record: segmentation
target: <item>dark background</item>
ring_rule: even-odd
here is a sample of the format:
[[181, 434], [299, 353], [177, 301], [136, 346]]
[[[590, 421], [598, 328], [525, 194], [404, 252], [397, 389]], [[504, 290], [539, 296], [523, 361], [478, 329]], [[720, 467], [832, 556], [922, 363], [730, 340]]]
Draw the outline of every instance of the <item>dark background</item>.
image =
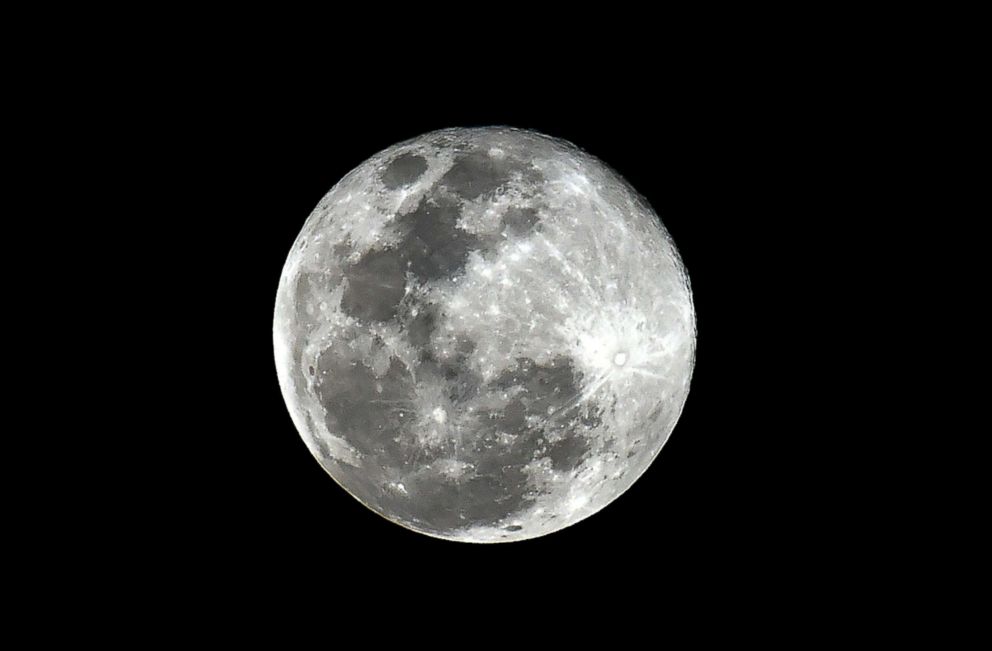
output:
[[[175, 258], [191, 270], [184, 286], [175, 285], [185, 382], [165, 410], [181, 417], [171, 436], [178, 458], [162, 502], [169, 516], [155, 533], [168, 542], [170, 557], [232, 583], [356, 578], [361, 584], [414, 576], [432, 585], [455, 581], [479, 585], [517, 584], [531, 575], [559, 585], [663, 582], [674, 578], [709, 581], [788, 574], [793, 564], [809, 568], [824, 534], [815, 522], [819, 507], [809, 478], [818, 468], [815, 417], [804, 411], [805, 377], [798, 369], [820, 364], [815, 335], [807, 335], [800, 300], [809, 292], [802, 263], [818, 216], [806, 190], [810, 169], [798, 150], [824, 137], [801, 114], [802, 97], [784, 80], [762, 82], [735, 75], [649, 84], [605, 76], [595, 92], [571, 81], [551, 79], [512, 91], [482, 87], [454, 92], [413, 81], [400, 89], [356, 84], [324, 91], [318, 78], [297, 85], [274, 76], [226, 78], [194, 87], [163, 128], [163, 147], [191, 151], [182, 181], [195, 191], [190, 205], [175, 207], [168, 228], [189, 236]], [[408, 531], [377, 516], [343, 491], [313, 459], [290, 421], [276, 378], [271, 343], [272, 313], [280, 272], [291, 244], [315, 204], [344, 174], [384, 147], [434, 129], [487, 124], [528, 128], [571, 141], [616, 169], [653, 205], [674, 239], [690, 275], [698, 323], [696, 367], [683, 415], [657, 459], [629, 491], [596, 515], [552, 535], [513, 544], [477, 545], [440, 541]]]
[[[906, 547], [930, 525], [916, 516], [920, 504], [943, 505], [925, 462], [905, 463], [899, 451], [937, 449], [911, 442], [892, 415], [915, 416], [930, 399], [929, 378], [910, 368], [896, 405], [881, 402], [893, 370], [876, 352], [888, 345], [908, 360], [949, 354], [928, 349], [934, 308], [945, 290], [921, 291], [933, 244], [903, 246], [893, 232], [938, 233], [948, 208], [930, 209], [919, 231], [905, 219], [928, 185], [928, 166], [945, 164], [951, 156], [925, 157], [920, 128], [936, 126], [934, 140], [973, 141], [952, 133], [958, 118], [929, 115], [924, 100], [949, 101], [920, 83], [921, 74], [951, 79], [958, 65], [939, 62], [927, 30], [899, 27], [897, 15], [866, 23], [860, 13], [802, 18], [744, 8], [689, 25], [663, 16], [575, 7], [542, 26], [534, 12], [485, 5], [482, 17], [445, 27], [439, 15], [462, 19], [462, 10], [430, 9], [423, 27], [397, 20], [395, 36], [383, 30], [394, 9], [376, 6], [373, 20], [349, 20], [350, 7], [301, 27], [279, 24], [267, 11], [248, 26], [241, 13], [162, 15], [144, 21], [97, 15], [106, 36], [70, 16], [63, 34], [44, 26], [12, 60], [12, 76], [31, 80], [8, 104], [22, 109], [7, 135], [26, 139], [30, 156], [10, 156], [16, 167], [41, 177], [32, 210], [11, 212], [9, 223], [33, 221], [39, 233], [7, 238], [8, 249], [33, 255], [10, 279], [21, 287], [48, 271], [36, 312], [12, 295], [10, 320], [33, 331], [11, 340], [12, 353], [52, 343], [32, 362], [40, 378], [19, 383], [42, 396], [43, 405], [29, 410], [15, 393], [12, 412], [35, 417], [30, 429], [11, 424], [8, 439], [32, 438], [42, 447], [34, 459], [67, 467], [32, 470], [32, 482], [52, 489], [53, 499], [39, 508], [27, 499], [33, 483], [13, 486], [9, 507], [33, 512], [31, 526], [10, 525], [12, 539], [26, 534], [40, 560], [10, 554], [15, 569], [26, 569], [45, 616], [39, 631], [68, 630], [53, 602], [72, 589], [69, 611], [88, 604], [100, 610], [87, 624], [123, 630], [133, 612], [157, 616], [142, 638], [179, 630], [188, 644], [191, 603], [209, 624], [227, 610], [234, 630], [253, 634], [275, 601], [303, 600], [308, 608], [289, 608], [294, 627], [374, 645], [399, 613], [424, 607], [429, 615], [401, 631], [410, 641], [436, 643], [455, 619], [475, 630], [468, 642], [519, 642], [533, 620], [552, 633], [606, 629], [613, 639], [636, 639], [671, 622], [655, 599], [683, 600], [709, 620], [697, 632], [725, 629], [725, 614], [744, 611], [766, 633], [834, 586], [841, 592], [812, 634], [835, 629], [851, 600], [871, 619], [884, 599], [865, 586], [888, 584], [885, 565], [908, 584], [919, 561], [945, 556]], [[573, 142], [618, 170], [654, 206], [674, 238], [691, 277], [698, 322], [697, 363], [685, 411], [657, 460], [626, 494], [582, 523], [534, 541], [484, 546], [440, 541], [407, 531], [366, 510], [327, 476], [296, 434], [280, 394], [271, 350], [272, 311], [280, 271], [291, 243], [313, 207], [342, 175], [382, 148], [436, 128], [497, 124], [533, 129]], [[915, 532], [893, 541], [879, 536], [900, 506], [912, 513]], [[872, 329], [870, 309], [894, 314], [892, 327]], [[48, 250], [58, 240], [81, 259], [61, 258]], [[906, 250], [913, 262], [892, 264], [886, 254]], [[341, 607], [371, 615], [361, 628]], [[127, 610], [95, 598], [111, 590]], [[921, 477], [890, 481], [893, 467]], [[880, 433], [886, 436], [883, 450], [866, 453]], [[66, 295], [80, 297], [77, 311], [67, 311]], [[11, 453], [9, 467], [32, 459]], [[918, 341], [893, 343], [905, 331]]]
[[[9, 211], [7, 249], [30, 256], [9, 275], [39, 306], [11, 294], [9, 321], [29, 331], [10, 338], [10, 352], [31, 351], [36, 378], [14, 382], [42, 399], [36, 408], [14, 392], [9, 437], [37, 442], [37, 455], [9, 454], [8, 467], [41, 462], [9, 490], [9, 511], [30, 511], [27, 524], [11, 523], [8, 538], [27, 540], [31, 555], [9, 554], [13, 570], [27, 570], [31, 592], [13, 588], [20, 604], [42, 605], [39, 632], [84, 630], [62, 619], [71, 610], [103, 634], [137, 624], [143, 639], [172, 633], [192, 642], [202, 621], [223, 635], [256, 633], [283, 601], [291, 620], [279, 635], [298, 630], [374, 647], [390, 628], [418, 644], [527, 642], [530, 628], [613, 640], [670, 639], [668, 602], [679, 601], [706, 620], [693, 633], [785, 632], [797, 614], [813, 615], [806, 637], [879, 616], [893, 592], [918, 581], [917, 566], [958, 556], [918, 546], [930, 536], [955, 538], [919, 515], [922, 509], [947, 509], [931, 459], [907, 459], [905, 451], [938, 452], [946, 426], [929, 428], [922, 444], [895, 416], [916, 420], [947, 375], [920, 373], [917, 360], [960, 356], [955, 338], [932, 337], [931, 324], [945, 321], [946, 283], [957, 280], [931, 258], [937, 242], [902, 243], [900, 232], [936, 237], [951, 211], [944, 205], [913, 209], [927, 194], [954, 195], [933, 183], [929, 172], [956, 157], [926, 150], [927, 141], [973, 143], [952, 94], [959, 61], [942, 62], [928, 30], [905, 26], [892, 12], [872, 24], [860, 12], [803, 18], [745, 7], [690, 24], [625, 8], [569, 7], [542, 26], [535, 11], [485, 5], [476, 19], [463, 9], [412, 7], [428, 24], [416, 27], [380, 5], [371, 20], [354, 20], [349, 5], [301, 27], [281, 24], [267, 10], [245, 23], [245, 12], [96, 17], [107, 35], [70, 16], [62, 35], [44, 19], [26, 47], [14, 46], [11, 75], [30, 82], [12, 94], [8, 136], [28, 145], [10, 161], [41, 182], [24, 186], [35, 207]], [[698, 323], [697, 364], [683, 415], [656, 461], [626, 494], [586, 520], [538, 540], [496, 545], [450, 543], [410, 532], [368, 511], [328, 477], [299, 439], [279, 392], [272, 352], [272, 311], [280, 272], [291, 243], [316, 203], [343, 175], [382, 148], [440, 127], [485, 125], [531, 128], [571, 141], [615, 168], [651, 203], [674, 238], [691, 278]], [[399, 614], [427, 611], [410, 626], [398, 626]], [[23, 238], [13, 227], [30, 221], [38, 231]], [[947, 117], [930, 112], [928, 101], [947, 104]], [[458, 623], [469, 626], [469, 636], [445, 635]], [[904, 512], [912, 529], [893, 527]], [[916, 600], [928, 606], [943, 588]], [[908, 386], [889, 389], [898, 374]]]

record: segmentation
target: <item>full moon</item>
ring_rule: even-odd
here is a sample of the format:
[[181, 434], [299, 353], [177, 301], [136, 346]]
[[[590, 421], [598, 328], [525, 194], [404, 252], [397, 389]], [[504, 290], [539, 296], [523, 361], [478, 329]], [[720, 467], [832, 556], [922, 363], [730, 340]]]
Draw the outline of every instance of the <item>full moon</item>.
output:
[[596, 513], [627, 490], [652, 463], [673, 430], [687, 397], [695, 358], [695, 316], [688, 278], [672, 239], [651, 206], [615, 171], [570, 143], [531, 131], [495, 127], [445, 129], [402, 142], [374, 155], [345, 176], [326, 194], [306, 221], [285, 262], [276, 297], [273, 335], [278, 380], [291, 417], [311, 453], [336, 482], [372, 511], [404, 527], [434, 537], [467, 542], [509, 542], [550, 534]]

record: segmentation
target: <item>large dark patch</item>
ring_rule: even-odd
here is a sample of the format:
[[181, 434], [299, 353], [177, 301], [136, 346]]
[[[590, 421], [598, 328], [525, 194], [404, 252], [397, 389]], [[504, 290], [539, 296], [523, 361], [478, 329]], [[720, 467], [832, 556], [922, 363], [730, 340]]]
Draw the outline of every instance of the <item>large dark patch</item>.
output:
[[457, 227], [457, 223], [460, 213], [457, 205], [440, 198], [424, 198], [416, 210], [401, 218], [399, 226], [406, 230], [404, 239], [397, 248], [398, 254], [405, 260], [407, 268], [420, 279], [426, 281], [455, 276], [464, 268], [469, 252], [480, 244], [477, 237]]
[[363, 321], [388, 321], [396, 315], [396, 310], [405, 293], [406, 279], [402, 257], [394, 250], [381, 250], [368, 253], [348, 268], [345, 274], [348, 284], [342, 298], [341, 307], [344, 312]]
[[502, 220], [505, 231], [510, 235], [519, 236], [523, 236], [530, 232], [534, 228], [538, 221], [538, 217], [537, 210], [533, 208], [526, 208], [510, 207], [504, 215]]
[[428, 168], [427, 162], [423, 157], [412, 154], [403, 154], [392, 161], [382, 173], [383, 184], [389, 189], [395, 189], [411, 183], [420, 177]]
[[548, 407], [557, 411], [573, 399], [579, 392], [576, 374], [570, 358], [563, 356], [558, 356], [545, 365], [538, 364], [531, 359], [523, 357], [517, 358], [515, 366], [504, 370], [492, 383], [498, 389], [508, 389], [514, 387], [521, 387], [520, 399], [526, 404], [529, 411], [543, 410], [546, 416]]
[[[559, 357], [543, 366], [523, 357], [487, 386], [480, 386], [480, 378], [469, 370], [463, 357], [472, 353], [473, 344], [469, 340], [456, 345], [457, 355], [448, 361], [426, 360], [417, 366], [418, 381], [444, 384], [452, 400], [466, 400], [483, 390], [500, 392], [514, 390], [516, 394], [502, 411], [483, 415], [478, 422], [480, 435], [461, 456], [475, 467], [458, 481], [445, 480], [426, 470], [429, 459], [419, 459], [394, 439], [405, 423], [395, 408], [411, 398], [412, 387], [404, 366], [395, 360], [385, 377], [377, 380], [367, 368], [326, 354], [320, 358], [318, 394], [328, 412], [327, 425], [365, 456], [362, 469], [336, 463], [335, 476], [365, 503], [418, 529], [441, 534], [469, 526], [494, 525], [532, 505], [536, 496], [527, 484], [528, 477], [523, 468], [536, 457], [549, 456], [555, 469], [566, 470], [577, 467], [588, 453], [590, 442], [575, 430], [583, 423], [579, 408], [574, 405], [579, 379], [568, 357]], [[383, 486], [387, 480], [382, 468], [403, 470], [405, 494]], [[501, 432], [512, 434], [510, 445], [499, 442]], [[548, 437], [552, 430], [559, 430], [550, 443]], [[528, 416], [537, 416], [537, 424], [528, 421]]]
[[572, 434], [550, 445], [546, 454], [551, 459], [553, 469], [562, 471], [572, 469], [578, 466], [591, 448], [591, 442], [585, 437]]
[[399, 443], [395, 440], [400, 429], [411, 417], [409, 408], [404, 409], [413, 395], [413, 387], [404, 365], [394, 358], [383, 377], [377, 379], [366, 366], [343, 357], [332, 349], [327, 349], [318, 360], [316, 388], [319, 399], [327, 414], [325, 422], [329, 431], [343, 438], [363, 455], [376, 457], [383, 465], [401, 467], [403, 456]]
[[416, 373], [418, 382], [443, 386], [445, 397], [453, 403], [463, 403], [470, 400], [476, 396], [482, 384], [482, 377], [468, 366], [464, 357], [459, 354], [452, 358], [439, 361], [431, 357], [426, 357], [418, 364]]
[[[594, 408], [576, 403], [580, 391], [579, 376], [568, 357], [558, 356], [546, 365], [538, 364], [528, 358], [518, 358], [514, 367], [505, 370], [492, 382], [491, 389], [502, 391], [515, 390], [515, 394], [501, 412], [484, 414], [484, 426], [494, 432], [506, 432], [514, 437], [512, 446], [514, 453], [531, 458], [549, 456], [556, 470], [570, 469], [579, 465], [590, 449], [590, 443], [580, 430], [595, 423]], [[549, 443], [549, 434], [553, 434], [554, 443]]]
[[418, 305], [419, 310], [416, 316], [410, 318], [405, 325], [405, 332], [408, 340], [414, 347], [423, 349], [427, 347], [439, 323], [439, 318], [438, 309], [433, 305]]
[[533, 500], [527, 495], [526, 474], [518, 467], [501, 464], [497, 458], [483, 459], [479, 466], [480, 470], [468, 480], [458, 484], [440, 483], [432, 479], [414, 484], [412, 497], [418, 502], [417, 520], [430, 528], [442, 531], [454, 529], [468, 525], [491, 525], [527, 507]]
[[510, 158], [496, 159], [483, 152], [471, 152], [458, 157], [453, 165], [441, 179], [441, 183], [453, 192], [466, 199], [473, 200], [485, 194], [491, 193], [509, 181], [514, 170], [523, 173], [530, 168], [520, 161]]
[[[406, 496], [379, 490], [377, 503], [387, 512], [419, 528], [438, 533], [449, 533], [454, 529], [478, 525], [491, 525], [528, 507], [534, 501], [527, 485], [527, 477], [522, 468], [527, 459], [520, 454], [491, 450], [472, 450], [470, 461], [475, 464], [475, 471], [456, 482], [441, 480], [435, 473], [412, 474], [404, 479]], [[367, 484], [364, 489], [370, 493], [376, 492]]]
[[[345, 276], [349, 282], [340, 305], [345, 313], [365, 322], [391, 320], [396, 316], [398, 307], [406, 292], [406, 276], [408, 272], [422, 282], [454, 277], [464, 269], [469, 252], [480, 245], [480, 239], [456, 226], [460, 212], [456, 204], [439, 197], [428, 196], [423, 199], [415, 211], [401, 217], [396, 226], [402, 236], [400, 244], [388, 249], [371, 251], [345, 270]], [[422, 340], [433, 328], [430, 314], [425, 314], [412, 328], [411, 335]]]
[[518, 455], [505, 455], [491, 451], [478, 458], [472, 457], [477, 464], [476, 472], [458, 482], [443, 481], [434, 473], [408, 474], [403, 481], [406, 494], [383, 488], [384, 476], [378, 463], [374, 461], [366, 461], [361, 469], [337, 463], [335, 475], [349, 490], [369, 505], [416, 528], [439, 534], [447, 534], [456, 529], [472, 525], [491, 525], [528, 507], [533, 501], [526, 484], [527, 478], [521, 467], [523, 458]]

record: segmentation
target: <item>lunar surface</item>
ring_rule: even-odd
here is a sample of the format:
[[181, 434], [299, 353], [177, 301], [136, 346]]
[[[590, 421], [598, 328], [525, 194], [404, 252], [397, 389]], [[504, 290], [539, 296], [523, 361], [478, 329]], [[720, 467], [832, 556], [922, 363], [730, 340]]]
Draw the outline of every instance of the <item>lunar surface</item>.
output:
[[652, 463], [674, 428], [688, 393], [695, 355], [695, 317], [688, 279], [674, 244], [655, 212], [616, 172], [569, 143], [529, 131], [495, 127], [435, 131], [396, 145], [365, 161], [334, 186], [309, 216], [285, 263], [278, 290], [274, 321], [275, 359], [282, 393], [298, 431], [321, 466], [356, 499], [388, 520], [430, 536], [469, 542], [505, 542], [547, 535], [594, 514], [622, 494]]

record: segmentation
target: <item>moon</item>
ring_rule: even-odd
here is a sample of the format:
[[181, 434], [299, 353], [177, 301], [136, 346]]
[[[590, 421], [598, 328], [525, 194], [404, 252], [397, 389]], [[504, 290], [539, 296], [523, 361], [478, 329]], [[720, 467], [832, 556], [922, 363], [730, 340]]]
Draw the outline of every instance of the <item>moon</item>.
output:
[[565, 528], [599, 511], [629, 488], [653, 462], [674, 428], [688, 394], [695, 356], [696, 320], [688, 276], [671, 237], [650, 205], [615, 171], [570, 143], [535, 132], [503, 127], [441, 129], [389, 147], [352, 170], [326, 194], [307, 219], [286, 260], [278, 286], [273, 333], [278, 382], [294, 424], [314, 457], [340, 486], [374, 512], [399, 525], [433, 537], [466, 542], [507, 542], [539, 537]]

